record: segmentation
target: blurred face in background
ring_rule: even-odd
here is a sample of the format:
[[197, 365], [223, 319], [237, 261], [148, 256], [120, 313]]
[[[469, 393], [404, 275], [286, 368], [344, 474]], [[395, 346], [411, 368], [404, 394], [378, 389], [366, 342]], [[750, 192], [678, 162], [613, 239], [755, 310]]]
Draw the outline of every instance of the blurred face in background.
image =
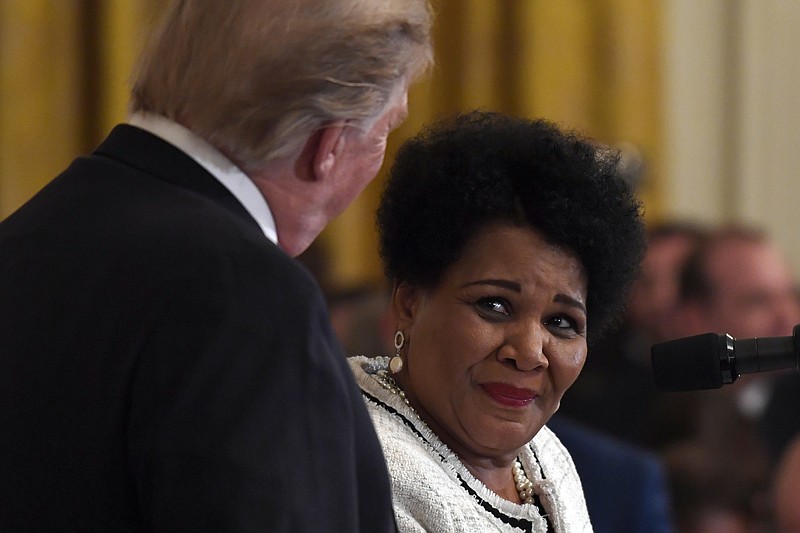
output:
[[642, 270], [633, 287], [628, 312], [628, 319], [632, 326], [641, 330], [655, 341], [665, 340], [671, 337], [673, 316], [678, 300], [680, 269], [695, 245], [695, 240], [686, 235], [675, 234], [658, 238], [649, 242], [647, 251], [642, 264]]
[[706, 271], [712, 286], [711, 297], [696, 309], [698, 325], [705, 331], [730, 334], [742, 338], [791, 335], [793, 326], [800, 323], [800, 306], [798, 302], [795, 278], [786, 259], [775, 246], [767, 242], [732, 240], [718, 245], [707, 256]]

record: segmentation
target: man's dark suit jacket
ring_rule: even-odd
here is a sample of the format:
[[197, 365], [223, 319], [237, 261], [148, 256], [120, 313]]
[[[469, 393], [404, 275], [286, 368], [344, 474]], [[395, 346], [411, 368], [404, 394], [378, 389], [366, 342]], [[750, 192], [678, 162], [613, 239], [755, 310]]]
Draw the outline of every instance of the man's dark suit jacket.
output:
[[387, 470], [367, 413], [333, 334], [318, 287], [306, 270], [269, 241], [232, 194], [188, 156], [147, 132], [125, 125], [117, 127], [91, 157], [80, 158], [0, 226], [0, 531], [259, 531], [388, 531], [394, 528]]
[[559, 414], [551, 418], [547, 425], [556, 435], [571, 455], [582, 483], [591, 521], [595, 533], [668, 533], [673, 531], [667, 482], [662, 465], [657, 458], [644, 450], [590, 429]]

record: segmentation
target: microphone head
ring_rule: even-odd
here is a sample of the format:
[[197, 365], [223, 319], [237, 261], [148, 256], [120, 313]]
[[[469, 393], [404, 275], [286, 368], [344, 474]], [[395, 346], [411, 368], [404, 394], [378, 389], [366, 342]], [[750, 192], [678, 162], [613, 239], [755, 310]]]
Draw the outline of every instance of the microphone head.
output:
[[712, 389], [721, 388], [723, 384], [723, 375], [719, 353], [721, 341], [724, 349], [725, 336], [712, 333], [698, 335], [654, 344], [651, 350], [651, 357], [655, 381], [657, 388], [664, 392]]

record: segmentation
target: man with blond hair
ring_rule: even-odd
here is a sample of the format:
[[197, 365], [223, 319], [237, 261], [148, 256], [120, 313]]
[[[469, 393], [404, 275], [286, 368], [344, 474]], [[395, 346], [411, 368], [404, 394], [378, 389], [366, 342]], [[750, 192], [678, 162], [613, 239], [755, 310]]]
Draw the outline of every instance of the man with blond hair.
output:
[[184, 0], [174, 2], [143, 56], [134, 80], [129, 121], [116, 127], [91, 156], [78, 159], [0, 227], [0, 531], [390, 531], [394, 529], [387, 472], [370, 420], [333, 334], [319, 289], [309, 274], [293, 260], [360, 193], [381, 167], [388, 133], [405, 118], [408, 86], [432, 63], [429, 0]]

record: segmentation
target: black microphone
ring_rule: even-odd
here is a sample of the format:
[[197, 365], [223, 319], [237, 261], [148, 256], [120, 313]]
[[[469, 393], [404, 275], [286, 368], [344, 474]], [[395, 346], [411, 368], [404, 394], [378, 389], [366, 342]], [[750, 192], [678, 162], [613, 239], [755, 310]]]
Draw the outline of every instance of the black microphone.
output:
[[653, 344], [651, 351], [651, 357], [656, 386], [663, 392], [715, 389], [732, 383], [743, 374], [763, 372], [794, 367], [800, 371], [800, 346], [799, 341], [800, 323], [794, 327], [792, 336], [737, 339], [728, 334], [709, 333]]

